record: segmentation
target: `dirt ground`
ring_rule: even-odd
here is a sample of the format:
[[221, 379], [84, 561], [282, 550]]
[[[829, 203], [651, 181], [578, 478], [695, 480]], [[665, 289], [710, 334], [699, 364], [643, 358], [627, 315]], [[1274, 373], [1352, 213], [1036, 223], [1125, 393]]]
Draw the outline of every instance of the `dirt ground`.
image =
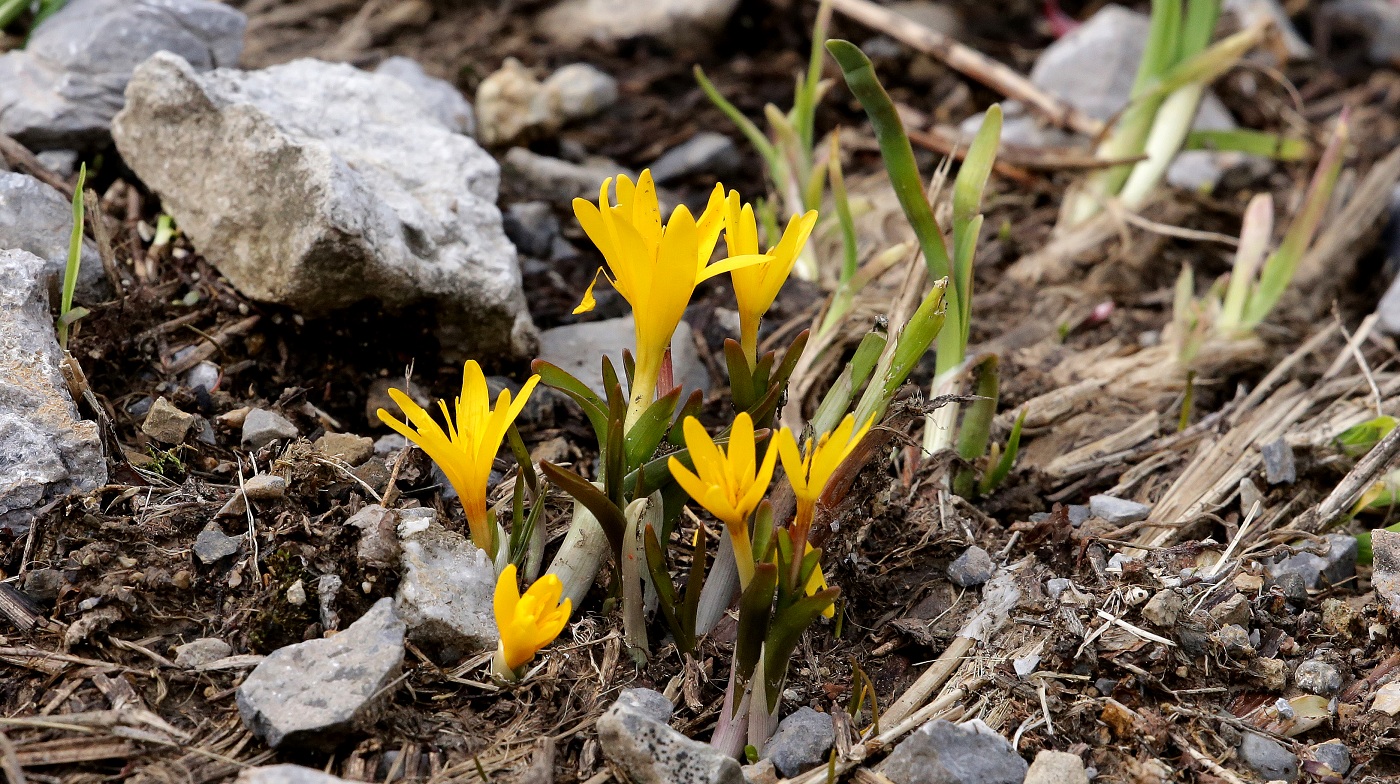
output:
[[[1031, 289], [1005, 275], [1008, 266], [1045, 243], [1071, 173], [1032, 171], [1027, 179], [992, 178], [983, 243], [978, 253], [972, 344], [1002, 354], [1001, 440], [1018, 406], [1072, 389], [1057, 416], [1031, 414], [1020, 461], [1003, 488], [971, 505], [934, 492], [948, 461], [924, 461], [900, 443], [861, 474], [828, 545], [830, 581], [844, 589], [841, 621], [818, 623], [794, 655], [785, 709], [846, 710], [858, 679], [869, 678], [882, 706], [891, 703], [952, 643], [980, 600], [945, 578], [947, 565], [973, 543], [1012, 565], [1021, 596], [1001, 630], [961, 661], [952, 683], [979, 684], [952, 715], [987, 720], [1030, 758], [1039, 748], [1079, 752], [1103, 782], [1254, 781], [1234, 751], [1244, 730], [1268, 733], [1296, 752], [1333, 737], [1349, 746], [1354, 768], [1340, 781], [1400, 781], [1400, 721], [1368, 709], [1373, 692], [1400, 672], [1400, 637], [1363, 564], [1354, 580], [1287, 598], [1261, 564], [1321, 532], [1291, 525], [1330, 494], [1354, 467], [1321, 433], [1380, 388], [1390, 414], [1400, 382], [1394, 342], [1375, 333], [1358, 345], [1364, 372], [1345, 345], [1386, 288], [1378, 221], [1332, 258], [1272, 319], [1248, 355], [1198, 377], [1184, 421], [1181, 380], [1126, 384], [1171, 320], [1172, 286], [1183, 263], [1204, 282], [1229, 270], [1228, 247], [1129, 227], [1063, 283]], [[309, 442], [328, 430], [380, 437], [369, 387], [414, 365], [416, 381], [434, 396], [450, 394], [460, 369], [440, 363], [432, 312], [384, 313], [369, 305], [317, 321], [242, 297], [183, 239], [157, 250], [140, 233], [159, 213], [159, 202], [110, 165], [96, 184], [119, 258], [136, 285], [80, 323], [73, 350], [92, 386], [115, 471], [100, 492], [53, 506], [26, 538], [0, 542], [0, 570], [55, 570], [53, 596], [0, 595], [21, 605], [0, 628], [0, 724], [32, 782], [222, 782], [246, 765], [290, 760], [356, 780], [597, 782], [607, 770], [591, 723], [625, 686], [648, 685], [674, 698], [677, 730], [708, 739], [724, 688], [734, 627], [722, 625], [693, 660], [662, 643], [642, 669], [624, 655], [617, 612], [604, 614], [601, 586], [545, 658], [545, 669], [514, 688], [489, 683], [483, 656], [445, 670], [411, 647], [403, 679], [372, 726], [331, 753], [273, 754], [242, 728], [233, 694], [259, 655], [324, 633], [316, 599], [293, 605], [286, 589], [336, 573], [342, 627], [396, 587], [397, 575], [359, 563], [348, 518], [392, 480], [382, 459], [351, 471], [317, 460]], [[568, 52], [543, 43], [530, 22], [540, 3], [433, 0], [429, 22], [379, 31], [367, 46], [348, 35], [356, 3], [249, 0], [248, 68], [314, 55], [370, 65], [390, 54], [409, 54], [468, 94], [508, 56], [542, 68], [589, 61], [621, 80], [622, 100], [603, 115], [535, 146], [548, 155], [571, 143], [635, 169], [702, 129], [734, 134], [746, 167], [725, 184], [761, 193], [762, 164], [690, 77], [695, 62], [751, 117], [769, 102], [785, 107], [808, 50], [815, 5], [794, 0], [746, 0], [712, 51], [679, 53], [651, 43]], [[1277, 82], [1233, 72], [1216, 89], [1242, 125], [1271, 131], [1301, 125], [1315, 140], [1344, 104], [1352, 107], [1353, 141], [1342, 182], [1353, 193], [1400, 139], [1400, 71], [1366, 66], [1347, 37], [1333, 37], [1328, 56], [1284, 71], [1302, 106]], [[1147, 216], [1191, 231], [1236, 235], [1248, 196], [1266, 190], [1290, 210], [1312, 170], [1308, 162], [1231, 173], [1212, 195], [1176, 193]], [[934, 60], [910, 53], [881, 67], [894, 99], [935, 123], [956, 124], [998, 97]], [[956, 1], [968, 44], [1023, 71], [1052, 39], [1038, 3]], [[190, 547], [253, 467], [289, 479], [287, 497], [259, 505], [250, 535], [259, 555], [204, 566]], [[564, 324], [598, 261], [569, 217], [561, 216], [581, 255], [561, 265], [526, 265], [532, 315], [542, 329]], [[818, 112], [818, 133], [844, 128], [853, 182], [880, 188], [878, 155], [858, 104], [838, 86]], [[586, 422], [565, 404], [548, 403], [521, 425], [526, 444], [589, 465], [597, 448]], [[1345, 684], [1322, 722], [1303, 730], [1275, 704], [1299, 695], [1286, 671], [1318, 657], [1338, 668]], [[161, 395], [214, 423], [214, 441], [165, 450], [140, 433], [140, 402]], [[1187, 526], [1071, 524], [1068, 507], [1105, 492], [1180, 509]], [[238, 445], [238, 410], [272, 406], [296, 422], [306, 440], [250, 452]], [[460, 505], [443, 500], [426, 457], [417, 451], [398, 471], [397, 491], [465, 528]], [[176, 644], [216, 636], [249, 658], [232, 669], [197, 672], [171, 664]], [[1254, 447], [1272, 433], [1296, 442], [1297, 482], [1268, 485]], [[1188, 601], [1180, 623], [1157, 629], [1143, 619], [1144, 600], [1174, 580]], [[778, 302], [775, 332], [809, 322], [820, 291], [792, 284]], [[1212, 611], [1242, 597], [1258, 639], [1234, 646]], [[690, 320], [717, 350], [714, 310], [732, 295], [716, 284], [699, 292]], [[204, 357], [217, 360], [224, 375], [213, 393], [182, 387], [183, 372]], [[1223, 580], [1199, 577], [1231, 542], [1237, 556]], [[1262, 510], [1249, 523], [1238, 485], [1249, 476]], [[551, 535], [560, 537], [569, 517], [564, 500], [547, 507]], [[875, 34], [838, 17], [833, 33], [860, 42]], [[1310, 3], [1290, 5], [1305, 37], [1312, 35]], [[1350, 532], [1393, 523], [1392, 514], [1348, 523]], [[723, 391], [706, 402], [717, 422], [729, 408]], [[623, 315], [615, 297], [586, 319]], [[849, 725], [862, 732], [872, 720], [868, 701]], [[1050, 596], [1050, 578], [1070, 579], [1069, 595]], [[1071, 3], [1063, 11], [1082, 19], [1099, 5]], [[926, 389], [934, 368], [927, 362], [910, 379]], [[872, 298], [851, 343], [879, 313]], [[489, 368], [519, 381], [527, 366]], [[1111, 560], [1125, 551], [1141, 555], [1120, 570]], [[712, 184], [694, 181], [681, 194], [703, 193]], [[1037, 656], [1027, 678], [1016, 662]], [[938, 156], [919, 151], [926, 172]]]

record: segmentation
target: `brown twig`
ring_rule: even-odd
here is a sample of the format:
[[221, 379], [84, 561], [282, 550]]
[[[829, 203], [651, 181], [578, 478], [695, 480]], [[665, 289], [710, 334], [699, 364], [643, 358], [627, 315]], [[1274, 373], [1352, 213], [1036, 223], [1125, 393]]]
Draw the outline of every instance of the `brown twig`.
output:
[[37, 179], [57, 189], [67, 198], [72, 198], [74, 188], [62, 178], [42, 164], [33, 153], [15, 139], [0, 132], [0, 154], [11, 166], [21, 168]]
[[833, 0], [832, 7], [854, 20], [888, 35], [924, 53], [938, 58], [957, 71], [1007, 96], [1018, 100], [1053, 124], [1092, 137], [1098, 137], [1104, 130], [1103, 123], [1040, 89], [1022, 74], [945, 35], [868, 0]]

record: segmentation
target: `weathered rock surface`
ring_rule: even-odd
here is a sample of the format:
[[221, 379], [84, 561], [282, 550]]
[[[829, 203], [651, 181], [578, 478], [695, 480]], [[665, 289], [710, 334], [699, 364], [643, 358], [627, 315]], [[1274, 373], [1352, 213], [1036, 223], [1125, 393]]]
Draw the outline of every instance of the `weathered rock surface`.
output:
[[1337, 693], [1341, 688], [1343, 683], [1342, 676], [1338, 669], [1328, 662], [1318, 659], [1313, 659], [1300, 664], [1294, 674], [1294, 681], [1299, 689], [1312, 694], [1329, 697]]
[[573, 198], [585, 198], [596, 201], [603, 181], [626, 171], [615, 165], [600, 162], [582, 164], [538, 154], [523, 147], [512, 147], [504, 157], [502, 163], [505, 191], [514, 199], [520, 201], [541, 200], [570, 211]]
[[380, 599], [365, 615], [335, 637], [312, 640], [280, 648], [267, 656], [239, 687], [236, 698], [243, 722], [257, 737], [273, 748], [288, 747], [330, 749], [368, 717], [376, 700], [388, 696], [384, 687], [398, 675], [403, 659], [405, 626], [393, 611], [391, 599]]
[[232, 654], [232, 647], [226, 642], [216, 638], [201, 638], [175, 647], [175, 663], [182, 667], [193, 668], [225, 658]]
[[436, 118], [446, 127], [459, 133], [471, 136], [475, 135], [476, 129], [475, 113], [471, 104], [453, 85], [444, 80], [428, 75], [417, 61], [403, 56], [394, 56], [386, 59], [375, 69], [375, 73], [390, 76], [411, 87], [421, 98]]
[[665, 184], [693, 175], [702, 173], [723, 176], [737, 171], [742, 164], [742, 157], [735, 142], [726, 135], [710, 131], [700, 131], [686, 141], [668, 150], [653, 162], [650, 168], [655, 182]]
[[217, 524], [212, 522], [198, 534], [193, 545], [193, 550], [197, 558], [204, 564], [212, 564], [224, 558], [230, 557], [238, 552], [240, 547], [240, 537], [228, 537]]
[[[542, 333], [540, 358], [558, 366], [600, 394], [604, 394], [602, 376], [602, 359], [605, 354], [611, 358], [615, 369], [622, 369], [622, 352], [624, 348], [635, 352], [634, 316], [630, 315], [621, 318], [556, 327]], [[688, 391], [697, 389], [708, 391], [711, 385], [708, 372], [699, 358], [689, 325], [682, 321], [673, 335], [671, 345], [674, 377], [677, 383]]]
[[183, 442], [195, 423], [195, 416], [179, 409], [162, 396], [153, 403], [142, 424], [141, 429], [144, 434], [165, 444], [178, 444]]
[[315, 441], [314, 446], [326, 456], [333, 459], [341, 460], [352, 466], [358, 466], [374, 455], [374, 441], [370, 438], [348, 433], [326, 433]]
[[315, 769], [293, 764], [280, 764], [267, 766], [244, 768], [236, 779], [236, 784], [346, 784], [346, 780]]
[[539, 29], [550, 39], [566, 46], [577, 46], [588, 43], [609, 44], [636, 38], [654, 38], [678, 46], [696, 46], [705, 44], [722, 29], [737, 6], [739, 0], [563, 0], [540, 16]]
[[[1376, 592], [1386, 603], [1393, 614], [1400, 613], [1400, 534], [1380, 529], [1372, 531], [1373, 566], [1372, 584]], [[1352, 568], [1354, 573], [1355, 539], [1341, 535], [1351, 540], [1353, 557]]]
[[471, 139], [444, 126], [415, 91], [397, 79], [343, 65], [304, 59], [254, 72], [220, 69], [201, 75], [177, 56], [161, 53], [138, 67], [128, 88], [126, 108], [113, 120], [113, 135], [126, 162], [155, 191], [186, 234], [235, 286], [254, 299], [287, 304], [313, 316], [372, 298], [393, 309], [432, 300], [439, 304], [439, 326], [452, 334], [452, 345], [470, 346], [474, 355], [529, 355], [537, 341], [526, 307], [516, 253], [505, 236], [496, 203], [500, 167]]
[[1049, 750], [1040, 750], [1028, 770], [1024, 782], [1028, 784], [1088, 784], [1089, 781], [1082, 758], [1078, 754]]
[[636, 784], [743, 784], [744, 780], [737, 761], [709, 745], [689, 738], [658, 720], [653, 711], [620, 699], [598, 719], [596, 725], [599, 741], [605, 757], [621, 779]]
[[106, 484], [107, 474], [98, 426], [80, 418], [59, 368], [62, 355], [56, 339], [48, 297], [47, 262], [33, 254], [17, 250], [0, 250], [0, 530], [17, 535], [26, 532], [40, 506], [71, 493], [89, 491]]
[[791, 778], [826, 761], [827, 755], [835, 740], [834, 724], [830, 714], [818, 712], [805, 705], [781, 721], [773, 735], [763, 749], [762, 755], [773, 762], [778, 771], [786, 777]]
[[257, 449], [275, 441], [296, 438], [300, 432], [294, 424], [277, 412], [264, 409], [254, 409], [247, 414], [242, 427], [241, 444]]
[[401, 578], [395, 600], [395, 611], [408, 627], [410, 639], [441, 662], [452, 664], [473, 653], [495, 649], [499, 638], [492, 607], [496, 578], [495, 570], [487, 555], [460, 534], [446, 529], [436, 523], [431, 509], [401, 510], [398, 531], [401, 549], [400, 562]]
[[1277, 580], [1284, 574], [1291, 573], [1299, 575], [1308, 589], [1318, 588], [1324, 579], [1328, 585], [1339, 585], [1355, 576], [1358, 551], [1355, 537], [1343, 534], [1328, 534], [1323, 537], [1330, 549], [1324, 556], [1305, 552], [1279, 559], [1266, 567], [1273, 578]]
[[0, 130], [34, 149], [89, 148], [105, 143], [113, 116], [124, 106], [123, 92], [135, 67], [160, 50], [182, 57], [196, 70], [235, 66], [241, 53], [246, 17], [226, 4], [204, 0], [72, 0], [34, 30], [26, 46], [0, 56]]
[[1019, 756], [1006, 739], [978, 720], [957, 724], [942, 720], [935, 720], [924, 725], [901, 742], [886, 761], [882, 773], [897, 784], [1022, 784], [1028, 769], [1027, 763]]
[[974, 545], [970, 547], [949, 565], [947, 572], [950, 580], [959, 587], [968, 588], [980, 585], [988, 581], [993, 575], [994, 565], [990, 556], [985, 549]]
[[1091, 496], [1089, 508], [1092, 514], [1101, 518], [1112, 524], [1119, 526], [1143, 520], [1147, 518], [1151, 511], [1150, 507], [1144, 504], [1103, 494]]
[[1281, 780], [1292, 783], [1299, 778], [1299, 765], [1298, 758], [1277, 742], [1267, 737], [1251, 732], [1245, 732], [1239, 745], [1240, 760], [1267, 781]]
[[595, 116], [613, 105], [618, 100], [619, 92], [617, 80], [610, 75], [594, 66], [584, 63], [573, 63], [560, 68], [543, 81], [544, 88], [557, 94], [559, 110], [566, 121], [580, 120]]
[[[46, 260], [45, 274], [50, 278], [49, 289], [51, 293], [59, 290], [66, 265], [73, 223], [71, 203], [57, 189], [26, 174], [6, 172], [0, 172], [0, 249], [24, 250]], [[77, 301], [93, 301], [103, 299], [110, 291], [96, 246], [90, 239], [83, 239], [76, 293]]]

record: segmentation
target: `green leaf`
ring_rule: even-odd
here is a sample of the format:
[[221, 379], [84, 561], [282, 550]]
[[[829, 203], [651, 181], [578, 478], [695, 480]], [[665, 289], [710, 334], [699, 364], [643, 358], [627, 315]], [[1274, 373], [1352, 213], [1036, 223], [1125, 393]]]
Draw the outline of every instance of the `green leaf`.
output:
[[854, 219], [850, 206], [841, 163], [838, 130], [832, 131], [829, 160], [829, 177], [833, 202], [842, 234], [843, 248], [843, 261], [840, 280], [843, 285], [849, 284], [857, 272], [859, 260], [859, 251]]
[[792, 655], [804, 632], [832, 605], [840, 594], [840, 588], [829, 588], [798, 600], [774, 617], [768, 633], [764, 650], [765, 692], [768, 697], [770, 712], [776, 710]]
[[625, 508], [626, 502], [624, 496], [625, 488], [632, 485], [633, 481], [623, 482], [626, 472], [625, 414], [627, 405], [620, 392], [620, 386], [615, 383], [609, 389], [609, 408], [607, 438], [601, 448], [600, 461], [603, 467], [602, 479], [605, 493], [619, 509]]
[[[973, 370], [975, 375], [974, 392], [979, 398], [966, 407], [957, 436], [957, 452], [962, 459], [970, 462], [982, 457], [987, 449], [992, 421], [995, 416], [999, 390], [999, 379], [998, 362], [995, 355], [988, 355]], [[972, 497], [976, 486], [973, 480], [974, 474], [972, 467], [964, 467], [954, 478], [955, 491], [964, 497]]]
[[70, 235], [70, 241], [62, 285], [61, 298], [60, 317], [57, 327], [57, 336], [61, 347], [67, 348], [70, 320], [66, 319], [73, 307], [73, 300], [79, 272], [84, 228], [84, 189], [86, 178], [86, 167], [84, 162], [80, 168], [72, 199], [73, 226]]
[[848, 410], [856, 392], [867, 382], [887, 343], [887, 337], [882, 328], [878, 327], [865, 335], [853, 355], [827, 393], [810, 421], [815, 434], [820, 434], [832, 432]]
[[614, 402], [614, 398], [621, 398], [624, 405], [628, 402], [626, 396], [622, 394], [623, 390], [621, 383], [610, 357], [604, 355], [601, 361], [601, 371], [603, 387], [605, 394], [606, 403], [605, 408], [610, 409]]
[[730, 338], [725, 338], [723, 349], [729, 374], [729, 382], [732, 400], [736, 409], [744, 411], [756, 403], [752, 372], [740, 343]]
[[31, 5], [31, 0], [0, 0], [0, 29], [7, 27], [18, 19]]
[[599, 523], [609, 541], [615, 556], [620, 556], [627, 524], [621, 508], [593, 484], [572, 472], [547, 462], [542, 461], [540, 465], [541, 470], [551, 482], [576, 500], [592, 513]]
[[1336, 443], [1343, 453], [1350, 457], [1360, 457], [1368, 452], [1395, 428], [1397, 421], [1393, 416], [1381, 415], [1346, 429], [1334, 439]]
[[1179, 50], [1182, 19], [1182, 9], [1181, 0], [1152, 0], [1148, 40], [1141, 59], [1131, 94], [1134, 99], [1141, 96], [1177, 62], [1176, 57]]
[[668, 436], [668, 442], [675, 446], [684, 446], [683, 422], [688, 417], [698, 417], [703, 409], [703, 391], [695, 390], [690, 393], [686, 402], [676, 414]]
[[[742, 684], [744, 688], [751, 680], [757, 667], [772, 618], [772, 604], [778, 577], [778, 567], [770, 563], [758, 563], [749, 586], [741, 593], [738, 604], [739, 612], [733, 664], [737, 685]], [[739, 704], [742, 691], [735, 694], [734, 704]]]
[[1187, 0], [1185, 15], [1179, 36], [1177, 52], [1174, 57], [1174, 62], [1180, 62], [1206, 49], [1210, 42], [1221, 12], [1221, 0]]
[[936, 279], [950, 276], [950, 262], [942, 232], [929, 205], [909, 140], [894, 104], [876, 76], [871, 62], [858, 47], [847, 41], [836, 39], [827, 42], [826, 47], [841, 68], [848, 87], [865, 109], [874, 130], [896, 195], [918, 239], [931, 278]]
[[1019, 450], [1019, 446], [1024, 422], [1028, 412], [1028, 408], [1024, 406], [1016, 419], [1010, 432], [1005, 450], [995, 464], [992, 469], [985, 473], [979, 484], [979, 494], [985, 495], [1000, 487], [1014, 466]]
[[1301, 160], [1307, 156], [1310, 148], [1306, 140], [1252, 129], [1234, 129], [1230, 130], [1193, 130], [1188, 133], [1184, 148], [1188, 150], [1206, 150], [1244, 153], [1288, 162]]

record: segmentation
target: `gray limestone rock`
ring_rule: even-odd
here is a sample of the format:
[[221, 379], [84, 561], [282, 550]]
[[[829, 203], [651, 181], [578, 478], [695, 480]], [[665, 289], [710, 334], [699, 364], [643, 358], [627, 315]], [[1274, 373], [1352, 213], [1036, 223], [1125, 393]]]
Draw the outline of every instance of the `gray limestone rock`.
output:
[[1340, 776], [1345, 774], [1351, 768], [1351, 756], [1348, 747], [1339, 740], [1332, 740], [1310, 747], [1305, 753], [1308, 759], [1323, 764], [1332, 772]]
[[710, 745], [689, 738], [657, 720], [649, 709], [638, 709], [620, 700], [597, 719], [596, 727], [603, 754], [620, 778], [633, 784], [743, 784], [744, 780], [738, 762]]
[[959, 587], [968, 588], [980, 585], [988, 581], [992, 577], [994, 566], [990, 556], [983, 548], [974, 545], [970, 547], [949, 565], [947, 572], [950, 580]]
[[0, 130], [34, 149], [93, 148], [105, 143], [113, 117], [124, 105], [124, 91], [135, 67], [161, 50], [183, 58], [196, 70], [236, 66], [242, 47], [246, 16], [228, 5], [207, 0], [71, 0], [34, 30], [25, 48], [0, 55]]
[[435, 523], [432, 509], [410, 509], [399, 511], [400, 571], [402, 575], [395, 599], [395, 611], [408, 627], [410, 639], [442, 663], [454, 664], [470, 654], [495, 649], [499, 636], [493, 613], [493, 599], [496, 582], [496, 572], [488, 556], [459, 533], [446, 529]]
[[[26, 174], [0, 172], [0, 249], [13, 249], [27, 251], [47, 261], [45, 273], [50, 279], [49, 288], [51, 295], [59, 291], [67, 260], [73, 223], [72, 203], [56, 189]], [[82, 302], [101, 300], [111, 293], [96, 246], [91, 240], [84, 238], [82, 247], [75, 299]]]
[[479, 137], [485, 146], [502, 146], [525, 142], [550, 136], [559, 130], [565, 120], [560, 95], [556, 90], [548, 89], [517, 59], [508, 56], [499, 69], [483, 79], [476, 93], [476, 106], [479, 122]]
[[574, 63], [562, 67], [549, 76], [543, 83], [545, 89], [555, 92], [558, 96], [558, 106], [564, 120], [569, 121], [589, 118], [600, 113], [615, 104], [619, 94], [617, 80], [594, 66], [584, 63]]
[[[620, 318], [555, 327], [542, 333], [540, 358], [561, 368], [598, 393], [603, 395], [602, 359], [605, 354], [610, 357], [615, 369], [622, 369], [622, 352], [624, 348], [635, 352], [634, 317], [630, 314]], [[671, 345], [674, 377], [677, 383], [688, 391], [697, 389], [708, 392], [711, 386], [708, 372], [698, 356], [689, 325], [681, 321], [673, 335]]]
[[668, 150], [653, 162], [650, 167], [655, 183], [666, 184], [697, 174], [725, 175], [735, 172], [743, 163], [738, 147], [728, 135], [710, 131], [700, 131], [686, 141]]
[[661, 693], [651, 689], [640, 687], [635, 687], [622, 690], [616, 701], [618, 706], [640, 713], [662, 724], [668, 724], [673, 714], [674, 707], [670, 701]]
[[244, 446], [258, 449], [274, 441], [295, 438], [299, 435], [299, 431], [294, 424], [278, 413], [263, 409], [254, 409], [247, 414], [242, 427], [241, 442]]
[[1185, 604], [1184, 597], [1177, 591], [1170, 589], [1163, 589], [1152, 596], [1142, 609], [1142, 617], [1149, 623], [1160, 628], [1169, 628], [1174, 626]]
[[315, 769], [293, 764], [279, 764], [266, 766], [243, 768], [236, 780], [236, 784], [349, 784], [345, 780]]
[[70, 493], [90, 491], [106, 483], [107, 475], [100, 435], [95, 424], [80, 418], [60, 369], [62, 354], [56, 339], [47, 286], [47, 262], [31, 253], [17, 250], [0, 250], [0, 530], [16, 535], [25, 533], [39, 508]]
[[307, 58], [249, 73], [223, 68], [202, 75], [178, 57], [162, 52], [137, 68], [128, 87], [126, 108], [113, 120], [112, 133], [125, 162], [154, 190], [185, 233], [237, 288], [256, 299], [290, 305], [313, 317], [372, 298], [392, 309], [436, 301], [445, 345], [470, 346], [474, 356], [533, 354], [537, 334], [527, 311], [516, 254], [504, 234], [496, 202], [500, 171], [495, 161], [471, 139], [444, 126], [414, 90], [395, 78]]
[[675, 46], [704, 46], [725, 26], [738, 4], [738, 0], [564, 0], [542, 14], [538, 20], [540, 30], [545, 36], [562, 45], [576, 47], [590, 43], [606, 45], [637, 38], [653, 38]]
[[[1400, 614], [1400, 534], [1382, 529], [1372, 530], [1373, 569], [1371, 581], [1377, 595], [1385, 601], [1392, 614]], [[1352, 541], [1353, 553], [1355, 552], [1355, 540], [1350, 537], [1345, 537]]]
[[397, 676], [403, 661], [405, 625], [393, 612], [392, 599], [379, 600], [365, 615], [336, 636], [303, 642], [281, 648], [268, 655], [237, 689], [237, 702], [243, 722], [257, 737], [273, 748], [287, 747], [329, 749], [370, 717], [377, 700], [388, 697], [387, 685]]
[[224, 534], [217, 524], [212, 523], [197, 535], [193, 548], [194, 553], [202, 563], [208, 565], [236, 554], [239, 550], [241, 537], [230, 537]]
[[1328, 534], [1323, 537], [1330, 549], [1324, 556], [1306, 552], [1281, 558], [1265, 566], [1276, 581], [1285, 573], [1293, 573], [1299, 575], [1308, 589], [1316, 589], [1324, 579], [1329, 586], [1342, 584], [1355, 576], [1358, 551], [1356, 538], [1343, 534]]
[[1029, 766], [1016, 752], [1008, 741], [979, 720], [956, 724], [941, 719], [927, 723], [899, 743], [884, 764], [883, 774], [897, 784], [1022, 784]]
[[596, 201], [603, 181], [626, 171], [612, 163], [581, 164], [534, 153], [524, 147], [513, 147], [505, 154], [502, 163], [503, 188], [515, 201], [544, 201], [562, 209], [571, 209], [573, 198], [584, 198]]
[[1088, 784], [1089, 781], [1082, 758], [1078, 754], [1049, 750], [1040, 750], [1026, 774], [1025, 784]]
[[544, 259], [549, 258], [556, 240], [560, 235], [560, 223], [549, 203], [542, 201], [529, 201], [510, 205], [503, 217], [506, 234], [516, 246], [520, 253], [530, 257]]
[[226, 642], [216, 638], [201, 638], [175, 647], [175, 663], [181, 667], [194, 668], [228, 657], [232, 654], [232, 647]]
[[475, 115], [471, 103], [450, 83], [427, 74], [416, 60], [402, 56], [394, 56], [386, 59], [375, 69], [375, 73], [390, 76], [406, 84], [419, 94], [436, 118], [446, 127], [459, 133], [471, 136], [475, 135], [476, 129]]
[[1299, 765], [1298, 758], [1274, 740], [1252, 732], [1245, 732], [1239, 745], [1240, 760], [1266, 780], [1281, 780], [1292, 783], [1299, 778]]
[[1282, 437], [1261, 447], [1261, 452], [1265, 465], [1265, 478], [1269, 485], [1284, 484], [1290, 484], [1296, 481], [1297, 475], [1295, 456], [1292, 448]]
[[1121, 526], [1146, 519], [1152, 508], [1144, 504], [1107, 495], [1100, 494], [1091, 497], [1089, 506], [1092, 514], [1103, 519], [1112, 524]]
[[835, 740], [833, 720], [830, 714], [818, 712], [806, 706], [802, 706], [795, 712], [783, 719], [763, 749], [762, 756], [772, 761], [779, 772], [789, 779], [824, 762]]

